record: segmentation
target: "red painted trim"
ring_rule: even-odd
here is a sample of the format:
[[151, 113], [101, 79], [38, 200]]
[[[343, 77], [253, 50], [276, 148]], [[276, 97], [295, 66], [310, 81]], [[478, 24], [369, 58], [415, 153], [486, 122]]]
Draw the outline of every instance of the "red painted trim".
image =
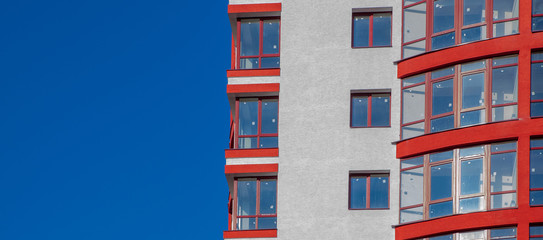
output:
[[243, 164], [241, 165], [225, 165], [225, 174], [247, 173], [269, 173], [278, 172], [278, 164]]
[[268, 3], [266, 4], [242, 4], [228, 5], [228, 13], [242, 13], [261, 12], [279, 12], [283, 9], [281, 3]]
[[280, 76], [280, 69], [278, 68], [274, 68], [270, 69], [247, 69], [231, 70], [227, 70], [227, 77], [243, 77], [264, 76]]
[[256, 149], [226, 149], [225, 152], [225, 158], [240, 158], [259, 157], [278, 157], [279, 155], [278, 148], [258, 148]]
[[279, 92], [280, 87], [280, 83], [271, 83], [269, 84], [233, 84], [227, 85], [227, 93], [247, 93], [266, 92]]
[[273, 238], [277, 237], [277, 230], [244, 230], [242, 231], [224, 231], [223, 233], [223, 237], [224, 239], [237, 238]]

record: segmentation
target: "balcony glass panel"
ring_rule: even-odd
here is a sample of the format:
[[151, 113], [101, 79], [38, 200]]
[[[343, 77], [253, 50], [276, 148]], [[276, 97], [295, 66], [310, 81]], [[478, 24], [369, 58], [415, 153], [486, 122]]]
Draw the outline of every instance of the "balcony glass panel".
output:
[[515, 34], [519, 32], [518, 27], [518, 20], [514, 20], [516, 21], [510, 21], [493, 24], [493, 35], [494, 37], [498, 37], [510, 35]]
[[258, 220], [258, 229], [277, 229], [277, 218], [275, 217], [259, 217]]
[[[260, 183], [260, 214], [276, 214], [276, 205], [277, 187], [276, 180], [274, 179], [263, 179]], [[262, 223], [263, 222], [259, 221], [259, 226], [261, 222]]]
[[260, 29], [260, 23], [259, 19], [245, 19], [240, 21], [240, 50], [241, 56], [254, 56], [259, 55], [260, 47], [259, 49]]
[[[452, 163], [447, 163], [449, 164], [445, 164], [431, 167], [431, 189], [430, 200], [437, 200], [451, 197], [452, 187]], [[452, 205], [451, 210], [452, 212]]]
[[460, 199], [459, 204], [459, 213], [468, 213], [472, 212], [481, 211], [484, 209], [484, 201], [483, 197], [474, 197], [476, 198], [472, 198]]
[[483, 106], [484, 104], [484, 80], [485, 76], [484, 73], [479, 73], [463, 76], [462, 81], [462, 109], [465, 109], [474, 107]]
[[423, 218], [423, 207], [415, 207], [417, 208], [413, 208], [402, 210], [400, 212], [400, 223], [412, 222], [415, 221], [422, 220]]
[[406, 139], [422, 135], [423, 133], [424, 135], [424, 122], [420, 122], [420, 123], [413, 124], [402, 127], [402, 139]]
[[486, 13], [485, 10], [485, 0], [464, 0], [463, 3], [463, 25], [465, 26], [473, 24], [485, 22]]
[[265, 134], [273, 133], [277, 133], [278, 127], [277, 129], [278, 123], [278, 100], [276, 99], [263, 99], [262, 102], [262, 121], [261, 132]]
[[423, 194], [421, 186], [423, 186], [423, 167], [409, 170], [401, 172], [401, 207], [411, 206], [413, 205], [422, 204]]
[[265, 57], [261, 58], [261, 68], [279, 68], [280, 66], [280, 58], [278, 57]]
[[451, 29], [454, 27], [454, 20], [455, 0], [434, 0], [433, 13], [433, 33], [436, 33]]
[[449, 115], [449, 116], [433, 119], [431, 120], [430, 125], [430, 132], [438, 132], [448, 130], [453, 128], [454, 126], [454, 115]]
[[466, 43], [481, 40], [486, 39], [486, 26], [479, 26], [481, 27], [476, 27], [465, 29], [462, 30], [461, 35], [462, 36], [461, 41], [462, 43]]
[[[426, 3], [422, 3], [405, 9], [404, 12], [404, 20], [403, 41], [404, 43], [419, 39], [425, 37], [426, 31]], [[404, 55], [405, 58], [405, 52]]]
[[453, 32], [449, 33], [448, 33], [433, 37], [432, 38], [432, 45], [431, 50], [438, 50], [446, 47], [453, 46], [455, 43], [455, 33]]
[[256, 215], [256, 198], [257, 194], [256, 189], [257, 184], [256, 179], [241, 179], [237, 181], [237, 216], [249, 216]]
[[263, 20], [263, 54], [279, 54], [279, 30], [280, 26], [279, 19], [274, 19], [272, 20]]
[[421, 85], [414, 87], [403, 90], [402, 99], [403, 106], [402, 113], [402, 122], [407, 123], [415, 121], [424, 119], [425, 105], [425, 85]]
[[444, 202], [432, 204], [429, 205], [429, 218], [435, 218], [450, 215], [452, 215], [453, 211], [453, 206], [452, 201], [446, 201], [448, 202]]
[[473, 194], [478, 193], [482, 193], [483, 187], [483, 158], [468, 160], [461, 162], [461, 177], [460, 182], [461, 180], [460, 186], [461, 190], [460, 191], [461, 195]]
[[515, 207], [518, 205], [516, 204], [517, 200], [516, 193], [509, 193], [507, 194], [501, 194], [491, 195], [491, 209], [507, 208], [511, 207]]
[[403, 58], [407, 58], [424, 53], [425, 51], [425, 47], [426, 41], [424, 40], [416, 42], [415, 42], [411, 44], [403, 46]]
[[475, 110], [477, 111], [473, 111], [465, 112], [461, 113], [460, 118], [460, 126], [468, 126], [483, 123], [485, 122], [485, 110]]
[[493, 0], [493, 19], [496, 20], [500, 20], [514, 18], [518, 17], [518, 11], [519, 9], [518, 0]]
[[491, 172], [490, 170], [491, 178], [491, 192], [496, 192], [505, 191], [516, 190], [516, 175], [517, 177], [516, 168], [517, 170], [516, 161], [516, 152], [510, 152], [512, 153], [493, 154], [491, 157]]
[[437, 82], [432, 84], [432, 115], [437, 115], [450, 112], [453, 110], [453, 79]]

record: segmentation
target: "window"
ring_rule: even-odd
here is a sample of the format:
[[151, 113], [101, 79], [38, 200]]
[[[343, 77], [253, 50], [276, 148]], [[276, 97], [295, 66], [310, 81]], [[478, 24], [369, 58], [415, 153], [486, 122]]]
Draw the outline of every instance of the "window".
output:
[[234, 180], [235, 190], [235, 202], [236, 209], [234, 219], [236, 230], [273, 229], [276, 229], [277, 223], [276, 196], [277, 198], [277, 181], [275, 177], [261, 177], [259, 178], [239, 178]]
[[384, 12], [382, 13], [357, 13], [353, 14], [352, 43], [352, 48], [367, 47], [382, 47], [391, 46], [391, 12]]
[[539, 117], [543, 116], [543, 52], [532, 53], [531, 74], [531, 117]]
[[538, 139], [532, 139], [530, 143], [530, 189], [530, 205], [534, 206], [539, 205], [543, 205], [543, 137]]
[[[436, 50], [460, 44], [496, 37], [504, 36], [518, 33], [518, 22], [519, 0], [404, 0], [403, 7], [404, 26], [403, 33], [403, 44], [402, 57], [406, 58], [420, 54], [427, 51]], [[427, 12], [427, 4], [431, 5], [430, 12]], [[427, 19], [430, 23], [428, 30], [426, 25]], [[488, 14], [492, 15], [492, 19], [487, 19]]]
[[530, 236], [530, 239], [537, 240], [535, 239], [539, 240], [543, 239], [543, 226], [541, 225], [531, 225], [530, 228], [529, 232]]
[[[517, 119], [518, 91], [518, 71], [517, 55], [475, 61], [457, 65], [403, 79], [402, 84], [402, 139], [412, 138], [423, 134], [443, 131], [459, 127], [469, 126], [483, 123]], [[427, 113], [424, 108], [429, 105]]]
[[428, 154], [408, 159], [401, 160], [400, 185], [400, 223], [410, 222], [441, 217], [459, 213], [467, 213], [486, 210], [516, 207], [516, 189], [517, 163], [516, 142], [503, 142], [492, 144], [456, 149]]
[[543, 29], [543, 0], [533, 0], [532, 3], [532, 31], [542, 31]]
[[275, 97], [263, 97], [259, 98], [240, 98], [236, 100], [237, 129], [235, 139], [237, 139], [235, 148], [239, 148], [243, 149], [250, 148], [277, 148], [278, 144], [278, 99]]
[[351, 127], [390, 127], [390, 93], [381, 93], [367, 94], [358, 93], [354, 94], [351, 94]]
[[441, 240], [464, 239], [490, 240], [499, 239], [516, 239], [517, 233], [516, 225], [515, 227], [495, 228], [491, 229], [462, 232], [455, 233], [444, 235], [435, 236], [427, 238], [424, 238], [424, 240]]
[[349, 209], [389, 209], [389, 174], [350, 174], [349, 191]]
[[279, 68], [280, 64], [280, 20], [277, 18], [253, 18], [249, 19], [239, 19], [237, 23], [238, 33], [237, 37], [239, 46], [237, 50], [238, 61], [237, 66], [238, 69], [248, 69], [271, 68]]

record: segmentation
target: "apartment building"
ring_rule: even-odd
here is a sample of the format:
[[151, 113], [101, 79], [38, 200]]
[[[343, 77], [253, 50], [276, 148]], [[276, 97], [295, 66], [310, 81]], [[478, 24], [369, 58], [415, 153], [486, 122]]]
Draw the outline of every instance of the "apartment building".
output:
[[338, 0], [334, 1], [314, 0], [230, 0], [227, 12], [232, 30], [232, 64], [227, 73], [227, 94], [231, 109], [230, 146], [225, 151], [225, 173], [230, 193], [228, 204], [229, 221], [225, 225], [223, 239], [543, 239], [543, 76], [543, 0]]

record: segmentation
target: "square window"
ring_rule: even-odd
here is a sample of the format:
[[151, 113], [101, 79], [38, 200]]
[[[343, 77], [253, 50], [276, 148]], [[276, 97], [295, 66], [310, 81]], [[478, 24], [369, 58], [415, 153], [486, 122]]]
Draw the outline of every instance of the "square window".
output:
[[359, 94], [351, 94], [351, 127], [390, 127], [390, 93]]
[[352, 27], [352, 48], [371, 47], [387, 47], [391, 46], [391, 16], [391, 12], [381, 12], [379, 13], [357, 13], [353, 14]]
[[237, 57], [238, 61], [237, 66], [238, 69], [250, 69], [273, 68], [280, 68], [280, 18], [251, 18], [249, 19], [238, 19], [237, 46]]
[[278, 101], [277, 97], [256, 97], [254, 98], [238, 98], [236, 102], [236, 129], [234, 143], [236, 148], [244, 149], [255, 148], [278, 148]]
[[235, 180], [235, 203], [236, 201], [235, 220], [236, 230], [272, 229], [277, 229], [277, 212], [276, 208], [277, 196], [277, 179], [274, 177], [256, 177], [254, 178], [239, 178]]
[[349, 209], [389, 209], [389, 173], [386, 174], [351, 174], [349, 178]]

